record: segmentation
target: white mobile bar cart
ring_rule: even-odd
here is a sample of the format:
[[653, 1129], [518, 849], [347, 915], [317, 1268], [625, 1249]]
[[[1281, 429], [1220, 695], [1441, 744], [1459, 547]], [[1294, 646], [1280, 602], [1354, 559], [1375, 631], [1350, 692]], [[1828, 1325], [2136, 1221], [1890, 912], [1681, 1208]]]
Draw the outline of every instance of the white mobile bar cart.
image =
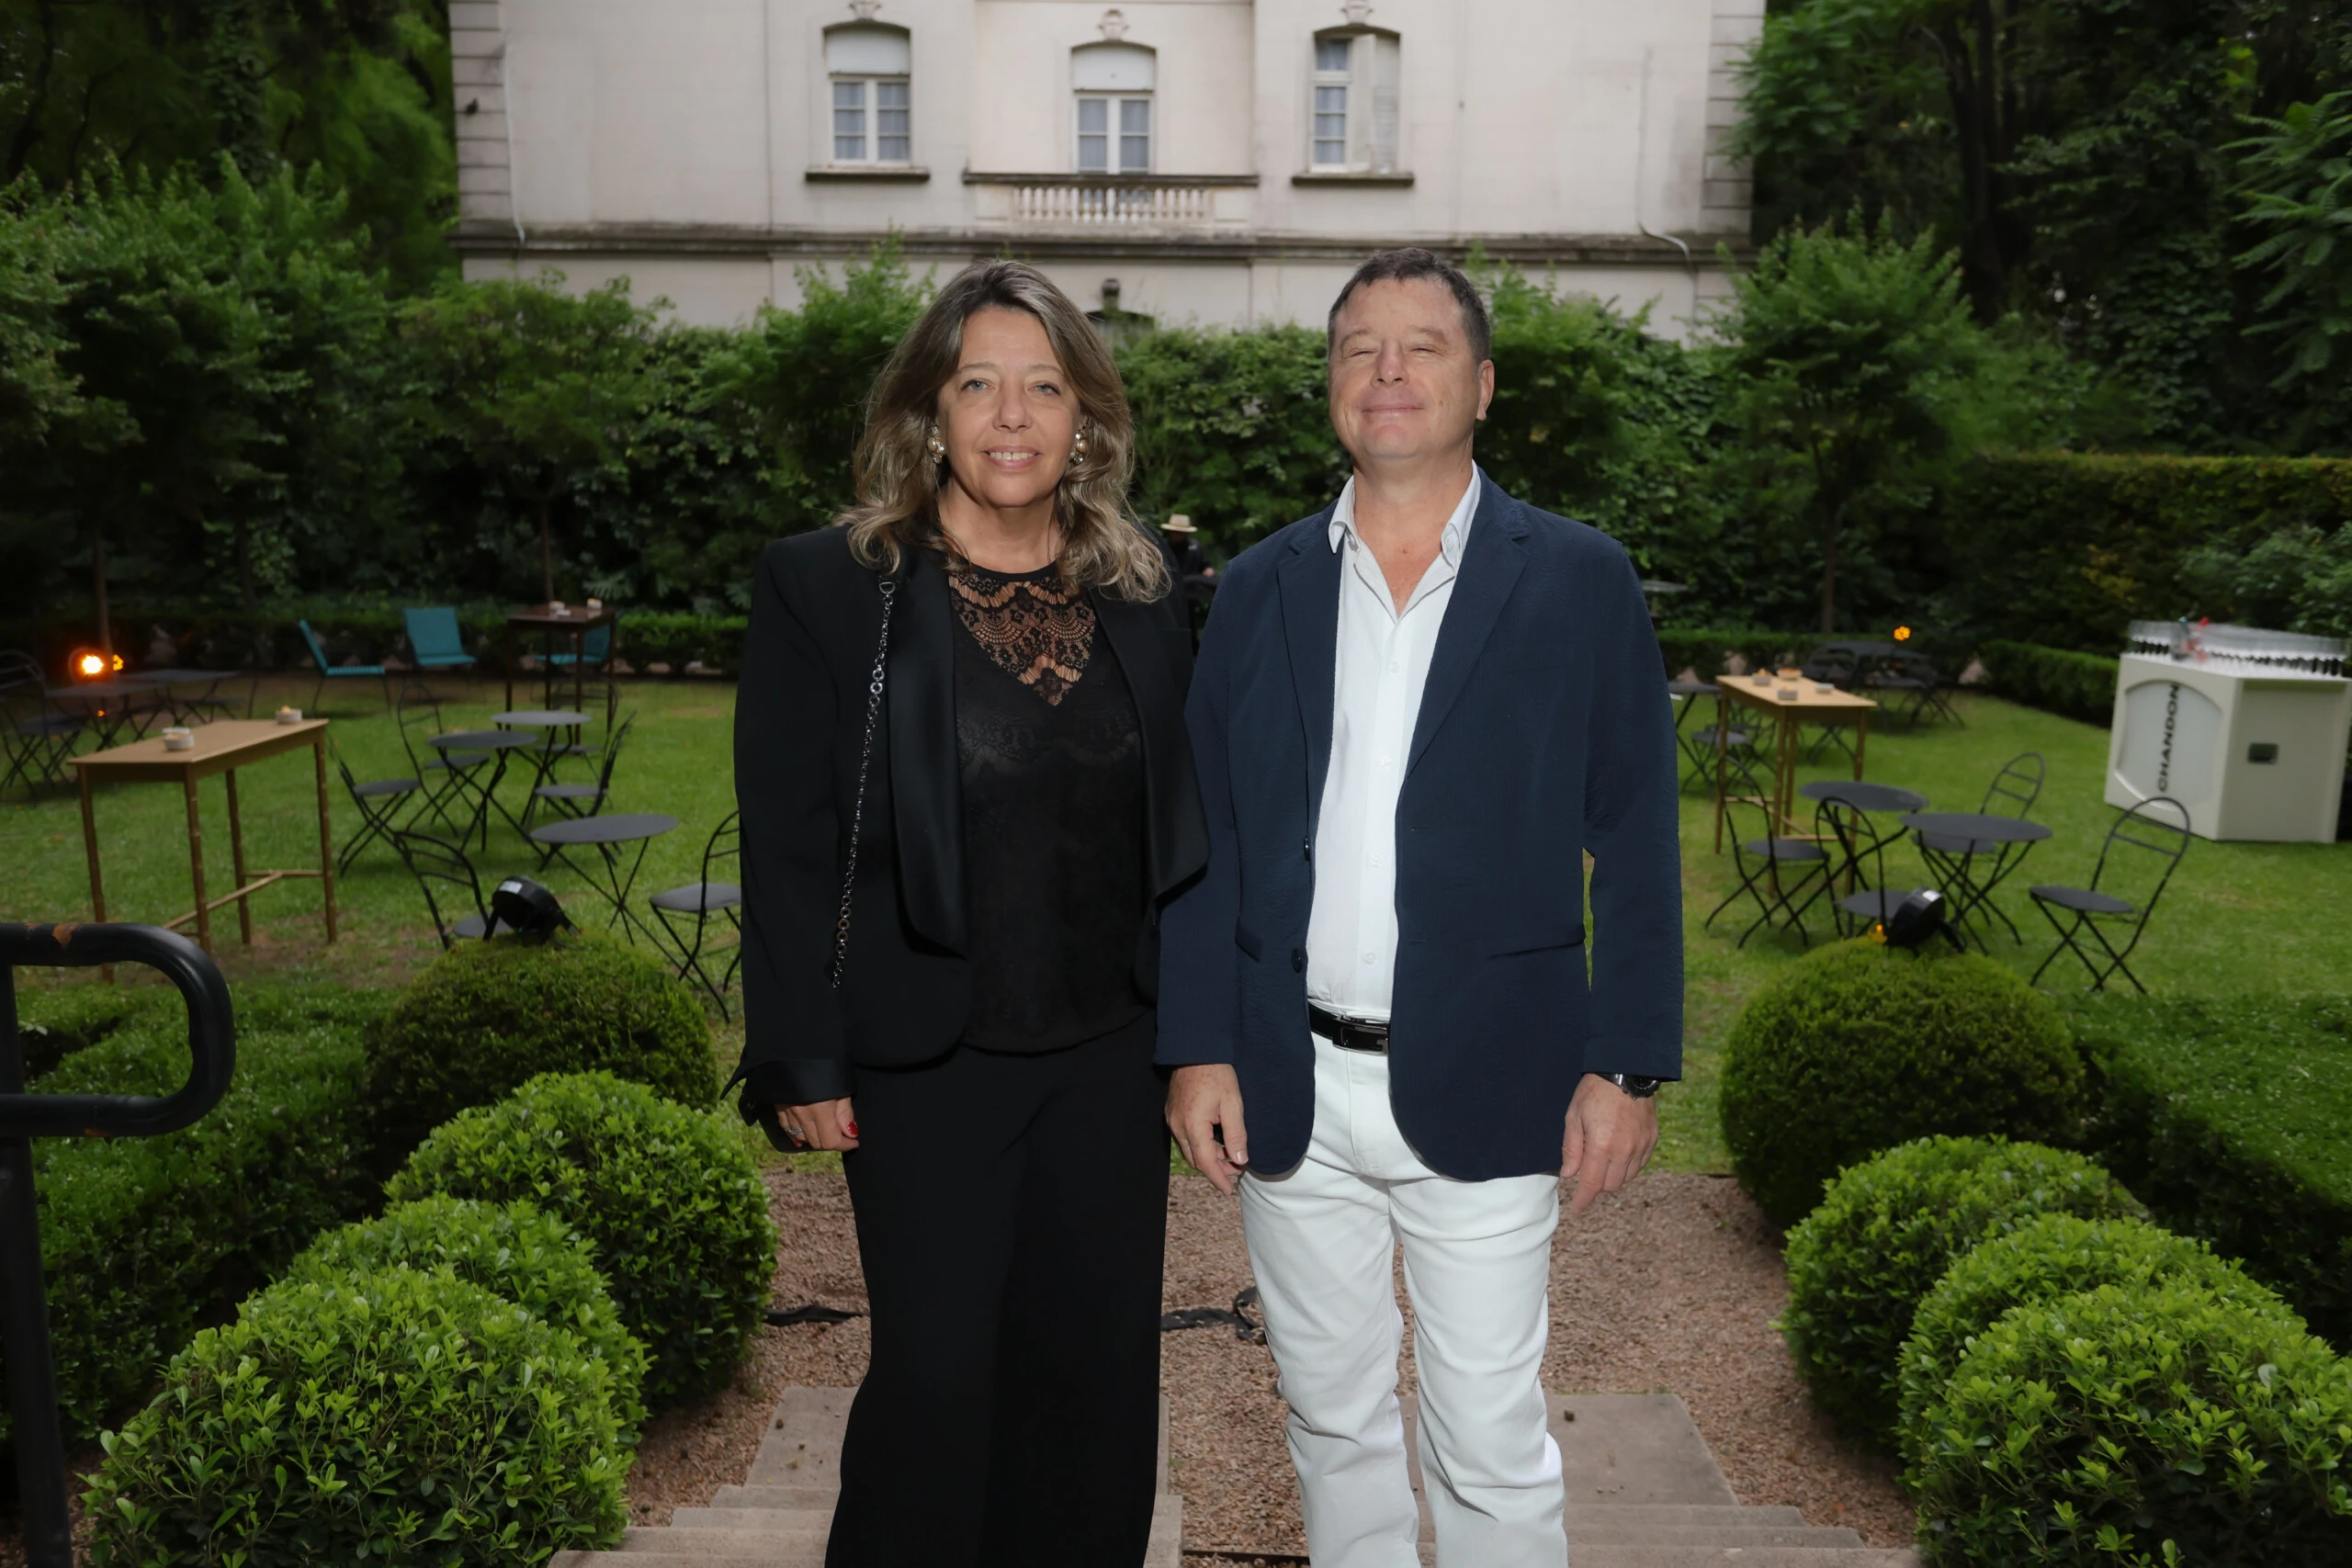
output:
[[2120, 660], [2105, 799], [2125, 809], [2153, 796], [2169, 795], [2186, 807], [2193, 832], [2214, 840], [2334, 841], [2348, 745], [2352, 741], [2352, 681], [2346, 678], [2345, 645], [2338, 640], [2233, 626], [2142, 622], [2132, 626], [2132, 650]]

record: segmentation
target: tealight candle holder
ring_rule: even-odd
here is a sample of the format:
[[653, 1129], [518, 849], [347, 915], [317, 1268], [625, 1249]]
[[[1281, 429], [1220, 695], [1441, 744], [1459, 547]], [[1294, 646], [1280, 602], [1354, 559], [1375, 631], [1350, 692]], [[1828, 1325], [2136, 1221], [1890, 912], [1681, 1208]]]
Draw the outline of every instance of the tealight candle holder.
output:
[[185, 727], [167, 727], [161, 731], [164, 749], [168, 751], [186, 751], [194, 750], [195, 739], [192, 730]]
[[567, 614], [565, 602], [550, 600], [548, 607], [552, 615], [560, 615]]
[[276, 722], [282, 725], [290, 725], [301, 722], [303, 714], [300, 709], [289, 706], [281, 706], [275, 712]]

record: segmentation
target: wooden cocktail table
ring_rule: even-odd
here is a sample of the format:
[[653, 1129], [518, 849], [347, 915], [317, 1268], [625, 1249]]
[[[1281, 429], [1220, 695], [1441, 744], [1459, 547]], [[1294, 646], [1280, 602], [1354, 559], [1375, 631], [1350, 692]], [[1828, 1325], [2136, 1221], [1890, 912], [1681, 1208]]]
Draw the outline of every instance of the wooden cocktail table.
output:
[[[277, 881], [316, 876], [322, 880], [327, 940], [336, 938], [332, 838], [325, 748], [326, 719], [311, 719], [283, 725], [271, 720], [223, 720], [195, 728], [192, 750], [166, 751], [161, 735], [70, 760], [79, 773], [81, 805], [95, 920], [107, 920], [94, 812], [94, 787], [100, 783], [178, 782], [184, 787], [196, 908], [163, 924], [175, 929], [194, 920], [199, 943], [209, 953], [209, 914], [222, 904], [237, 902], [242, 942], [251, 946], [250, 894]], [[247, 871], [243, 845], [235, 771], [242, 766], [305, 746], [314, 750], [320, 841], [320, 868]], [[198, 783], [215, 774], [225, 775], [234, 889], [220, 897], [207, 899]]]
[[[1770, 797], [1739, 797], [1763, 807], [1770, 818], [1772, 837], [1803, 837], [1794, 819], [1795, 777], [1802, 726], [1806, 723], [1854, 723], [1859, 728], [1854, 750], [1854, 779], [1861, 780], [1869, 716], [1879, 705], [1871, 699], [1841, 690], [1815, 691], [1815, 682], [1805, 680], [1783, 681], [1776, 675], [1765, 685], [1757, 685], [1751, 676], [1724, 674], [1718, 682], [1722, 696], [1773, 719], [1776, 728]], [[1715, 850], [1721, 852], [1727, 785], [1724, 739], [1718, 728], [1715, 814]]]

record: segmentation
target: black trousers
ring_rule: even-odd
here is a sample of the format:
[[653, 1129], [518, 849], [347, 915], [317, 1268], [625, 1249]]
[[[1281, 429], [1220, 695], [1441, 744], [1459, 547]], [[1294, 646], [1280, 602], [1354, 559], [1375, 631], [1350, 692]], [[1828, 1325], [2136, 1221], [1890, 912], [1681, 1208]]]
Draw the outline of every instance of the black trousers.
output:
[[1068, 1050], [1031, 1057], [958, 1049], [938, 1063], [910, 1069], [856, 1071], [854, 1102], [862, 1146], [844, 1157], [872, 1315], [872, 1360], [849, 1417], [826, 1568], [1136, 1568], [1146, 1550], [1156, 1487], [1159, 1309], [1168, 1170], [1163, 1081], [1153, 1066], [1154, 1022], [1148, 1014], [1125, 1029]]

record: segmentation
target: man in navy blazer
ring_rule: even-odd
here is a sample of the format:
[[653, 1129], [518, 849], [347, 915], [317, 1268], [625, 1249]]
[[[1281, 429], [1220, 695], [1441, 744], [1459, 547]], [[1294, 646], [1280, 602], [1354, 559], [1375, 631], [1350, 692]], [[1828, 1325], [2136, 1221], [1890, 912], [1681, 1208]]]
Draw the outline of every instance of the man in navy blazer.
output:
[[1561, 1177], [1574, 1179], [1577, 1211], [1637, 1171], [1656, 1142], [1655, 1088], [1679, 1074], [1682, 985], [1675, 753], [1661, 660], [1632, 564], [1606, 536], [1513, 500], [1476, 469], [1471, 440], [1494, 390], [1485, 306], [1461, 271], [1424, 250], [1375, 255], [1351, 278], [1330, 313], [1329, 402], [1355, 474], [1332, 507], [1285, 528], [1231, 563], [1206, 627], [1187, 713], [1211, 832], [1208, 868], [1164, 917], [1159, 1059], [1174, 1066], [1168, 1119], [1188, 1157], [1225, 1191], [1240, 1190], [1246, 1235], [1286, 1400], [1310, 1554], [1318, 1568], [1416, 1568], [1418, 1525], [1395, 1386], [1402, 1323], [1391, 1285], [1392, 1247], [1400, 1241], [1414, 1303], [1422, 1455], [1441, 1564], [1459, 1568], [1564, 1568], [1562, 1479], [1539, 1378]]

